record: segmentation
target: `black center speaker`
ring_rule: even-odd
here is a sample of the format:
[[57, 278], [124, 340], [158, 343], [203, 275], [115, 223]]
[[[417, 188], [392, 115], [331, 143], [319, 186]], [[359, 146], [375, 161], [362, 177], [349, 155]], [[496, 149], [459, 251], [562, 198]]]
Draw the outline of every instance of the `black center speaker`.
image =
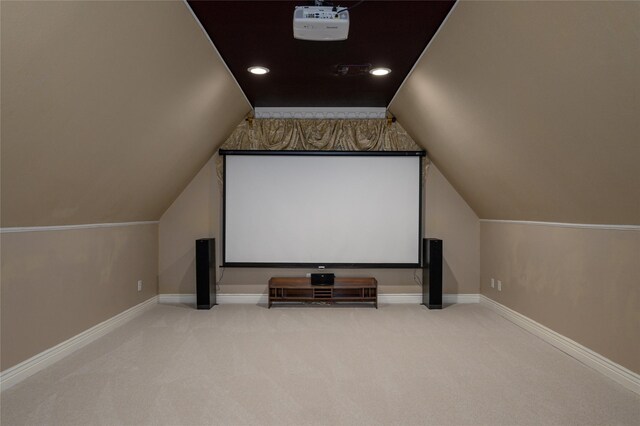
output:
[[310, 277], [310, 281], [312, 285], [334, 285], [335, 279], [335, 275], [332, 273], [312, 273]]
[[426, 306], [430, 309], [442, 309], [442, 298], [443, 258], [443, 240], [428, 238], [423, 240], [422, 282], [423, 298], [422, 304]]
[[206, 239], [200, 239], [196, 240], [196, 300], [197, 309], [209, 309], [216, 304], [216, 280], [215, 257], [215, 239], [210, 238]]

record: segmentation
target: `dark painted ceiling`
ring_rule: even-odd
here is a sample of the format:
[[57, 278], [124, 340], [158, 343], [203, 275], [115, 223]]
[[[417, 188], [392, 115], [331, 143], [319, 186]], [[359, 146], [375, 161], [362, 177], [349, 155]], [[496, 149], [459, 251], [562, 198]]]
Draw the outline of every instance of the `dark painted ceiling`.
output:
[[[302, 41], [293, 38], [292, 24], [294, 7], [298, 5], [314, 5], [308, 1], [188, 1], [191, 7], [254, 107], [386, 107], [456, 1], [369, 1], [360, 3], [350, 11], [350, 24], [348, 40], [342, 41]], [[338, 65], [364, 65], [391, 68], [391, 74], [383, 77], [375, 77], [367, 73], [356, 75], [338, 75], [336, 71]], [[267, 75], [255, 76], [246, 71], [252, 65], [264, 65], [272, 71]], [[357, 1], [341, 1], [333, 4], [347, 7], [355, 5]]]

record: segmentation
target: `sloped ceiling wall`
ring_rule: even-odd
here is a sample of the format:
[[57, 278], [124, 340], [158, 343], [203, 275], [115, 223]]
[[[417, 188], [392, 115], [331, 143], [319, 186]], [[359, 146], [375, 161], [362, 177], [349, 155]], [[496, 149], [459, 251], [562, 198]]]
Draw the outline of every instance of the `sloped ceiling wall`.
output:
[[459, 2], [390, 106], [391, 110], [415, 140], [426, 148], [434, 162], [481, 218], [583, 223], [640, 224], [640, 24], [640, 2]]
[[181, 2], [1, 2], [2, 51], [1, 218], [4, 227], [157, 220], [248, 111], [250, 106], [223, 63], [198, 26], [185, 4]]

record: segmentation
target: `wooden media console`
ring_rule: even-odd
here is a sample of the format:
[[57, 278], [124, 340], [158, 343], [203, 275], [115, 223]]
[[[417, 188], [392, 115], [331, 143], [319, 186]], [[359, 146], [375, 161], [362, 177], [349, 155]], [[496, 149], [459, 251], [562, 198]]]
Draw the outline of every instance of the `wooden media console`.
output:
[[377, 308], [377, 279], [370, 277], [336, 277], [333, 285], [312, 285], [310, 278], [296, 277], [272, 277], [269, 281], [269, 292], [268, 307], [270, 308], [273, 303], [288, 302], [317, 303], [333, 304], [338, 303], [362, 303], [371, 305]]

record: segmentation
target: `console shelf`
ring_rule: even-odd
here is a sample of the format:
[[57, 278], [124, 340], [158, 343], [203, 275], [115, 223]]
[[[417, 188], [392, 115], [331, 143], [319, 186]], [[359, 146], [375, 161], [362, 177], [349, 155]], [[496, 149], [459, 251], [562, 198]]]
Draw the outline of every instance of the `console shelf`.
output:
[[350, 277], [336, 278], [334, 285], [311, 285], [310, 278], [296, 277], [272, 277], [269, 281], [269, 292], [268, 307], [275, 303], [287, 303], [291, 302], [310, 303], [317, 302], [330, 304], [345, 303], [360, 303], [372, 305], [377, 308], [377, 279], [370, 277]]

